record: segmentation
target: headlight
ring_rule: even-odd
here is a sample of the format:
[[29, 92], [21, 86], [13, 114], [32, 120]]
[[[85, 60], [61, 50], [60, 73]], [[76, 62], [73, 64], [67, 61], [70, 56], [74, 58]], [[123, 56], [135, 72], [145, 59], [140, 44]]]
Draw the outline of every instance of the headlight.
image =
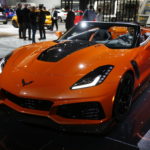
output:
[[12, 54], [13, 53], [10, 53], [8, 54], [3, 58], [0, 60], [0, 73], [2, 73], [2, 71], [5, 65]]
[[89, 73], [75, 83], [71, 88], [72, 89], [78, 89], [92, 87], [97, 85], [103, 82], [114, 67], [115, 66], [109, 65], [104, 65], [106, 66], [102, 66]]

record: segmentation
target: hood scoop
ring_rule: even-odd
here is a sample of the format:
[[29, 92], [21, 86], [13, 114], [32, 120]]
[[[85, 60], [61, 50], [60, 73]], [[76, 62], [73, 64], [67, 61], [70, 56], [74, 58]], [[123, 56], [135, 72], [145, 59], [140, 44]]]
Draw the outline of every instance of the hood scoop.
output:
[[78, 50], [91, 46], [96, 44], [95, 42], [83, 41], [65, 41], [67, 42], [60, 43], [56, 45], [49, 48], [43, 52], [39, 55], [38, 60], [49, 62], [56, 62], [62, 59], [68, 55]]

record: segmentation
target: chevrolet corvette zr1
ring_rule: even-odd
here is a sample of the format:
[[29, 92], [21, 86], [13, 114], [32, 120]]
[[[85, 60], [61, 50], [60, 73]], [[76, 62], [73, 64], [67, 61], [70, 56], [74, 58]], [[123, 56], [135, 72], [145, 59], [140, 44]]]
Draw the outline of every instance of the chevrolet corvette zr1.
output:
[[117, 120], [122, 120], [129, 110], [131, 106], [133, 94], [136, 89], [150, 76], [150, 30], [133, 23], [110, 23], [88, 22], [81, 22], [55, 41], [50, 41], [33, 44], [21, 47], [1, 59], [0, 64], [0, 88], [1, 98], [0, 103], [9, 107], [21, 113], [46, 117], [56, 124], [64, 126], [90, 126], [97, 126], [99, 127], [108, 122], [113, 118]]

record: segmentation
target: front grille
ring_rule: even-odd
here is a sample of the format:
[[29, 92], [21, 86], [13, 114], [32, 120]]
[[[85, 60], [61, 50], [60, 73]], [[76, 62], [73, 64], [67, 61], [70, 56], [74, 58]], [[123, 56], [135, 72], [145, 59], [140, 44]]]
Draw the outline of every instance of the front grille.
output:
[[100, 120], [104, 118], [105, 118], [105, 116], [102, 106], [101, 107], [100, 103], [96, 102], [85, 102], [83, 103], [84, 102], [80, 103], [67, 104], [59, 106], [57, 111], [56, 114], [65, 118], [74, 119], [78, 119], [95, 120]]
[[34, 99], [26, 98], [18, 97], [4, 90], [1, 90], [2, 94], [3, 92], [4, 97], [8, 99], [10, 101], [22, 107], [30, 109], [39, 110], [45, 111], [49, 111], [49, 110], [51, 107], [53, 103], [47, 100], [42, 100]]

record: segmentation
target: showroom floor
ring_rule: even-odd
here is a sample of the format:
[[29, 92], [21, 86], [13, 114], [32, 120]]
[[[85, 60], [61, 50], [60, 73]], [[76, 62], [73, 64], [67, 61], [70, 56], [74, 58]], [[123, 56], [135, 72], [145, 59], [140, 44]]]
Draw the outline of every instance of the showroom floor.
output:
[[[25, 123], [21, 120], [23, 119], [18, 119], [14, 118], [12, 112], [6, 109], [0, 105], [0, 150], [139, 150], [137, 149], [144, 150], [150, 150], [150, 85], [148, 82], [145, 88], [139, 92], [141, 94], [137, 96], [135, 103], [134, 101], [131, 112], [123, 123], [118, 124], [114, 126], [110, 133], [105, 136], [95, 135], [91, 135], [75, 133], [66, 133], [59, 131], [54, 130], [49, 127], [46, 127]], [[0, 25], [0, 58], [2, 57], [14, 49], [23, 45], [31, 44], [31, 41], [26, 41], [19, 39], [17, 33], [18, 33], [18, 29], [12, 27], [10, 23], [6, 25]], [[47, 31], [47, 40], [53, 40], [57, 38], [54, 32]], [[64, 31], [64, 24], [60, 24], [60, 29]], [[37, 43], [39, 36], [39, 32], [36, 37]]]

